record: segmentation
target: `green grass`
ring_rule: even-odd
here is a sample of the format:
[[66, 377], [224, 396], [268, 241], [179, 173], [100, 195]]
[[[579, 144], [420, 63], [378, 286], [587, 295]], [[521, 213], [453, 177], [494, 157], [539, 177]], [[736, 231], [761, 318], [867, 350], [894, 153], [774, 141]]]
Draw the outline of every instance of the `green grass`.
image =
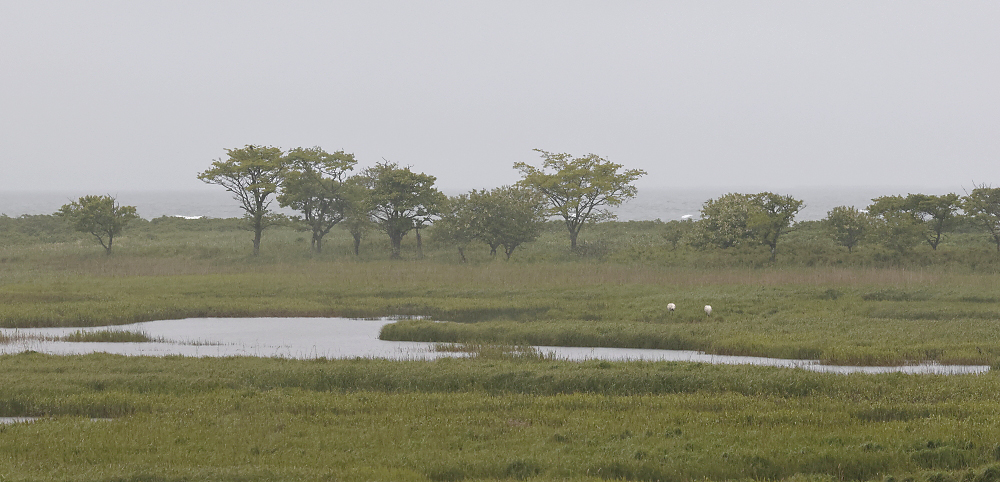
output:
[[129, 343], [162, 342], [166, 340], [160, 338], [154, 338], [143, 332], [135, 332], [123, 330], [108, 330], [86, 331], [79, 330], [69, 334], [57, 338], [59, 341], [72, 342], [92, 342], [115, 343]]
[[[39, 422], [0, 427], [0, 471], [7, 480], [476, 480], [484, 479], [587, 480], [795, 479], [878, 480], [888, 476], [918, 480], [986, 480], [1000, 455], [1000, 420], [995, 416], [1000, 389], [997, 376], [824, 375], [800, 370], [669, 363], [565, 362], [497, 356], [418, 362], [167, 358], [134, 358], [106, 355], [64, 357], [28, 354], [0, 357], [0, 416], [46, 416]], [[90, 422], [90, 418], [113, 418], [112, 422]]]
[[[605, 223], [584, 229], [579, 253], [569, 253], [565, 234], [557, 224], [507, 262], [491, 260], [485, 247], [470, 247], [467, 266], [428, 232], [422, 260], [407, 237], [402, 261], [388, 261], [388, 243], [374, 233], [354, 258], [347, 235], [335, 229], [322, 255], [309, 254], [306, 234], [285, 228], [266, 231], [259, 259], [250, 256], [249, 235], [232, 220], [161, 220], [139, 223], [116, 242], [115, 254], [107, 258], [91, 240], [46, 226], [50, 218], [31, 219], [39, 232], [0, 230], [0, 325], [7, 327], [112, 325], [160, 319], [208, 316], [424, 316], [450, 323], [410, 320], [386, 327], [385, 338], [460, 342], [468, 357], [429, 361], [148, 358], [99, 355], [58, 357], [31, 353], [0, 357], [0, 416], [41, 416], [41, 421], [0, 427], [0, 479], [105, 481], [258, 480], [722, 480], [1000, 482], [1000, 380], [995, 373], [977, 376], [835, 375], [788, 369], [672, 363], [565, 362], [540, 356], [525, 344], [691, 348], [716, 353], [823, 359], [826, 363], [891, 364], [927, 361], [999, 365], [1000, 258], [977, 232], [952, 233], [937, 253], [921, 247], [900, 255], [868, 245], [848, 255], [807, 224], [785, 238], [775, 264], [762, 249], [698, 251], [662, 242], [662, 223]], [[716, 308], [710, 318], [700, 310], [705, 303]], [[118, 338], [111, 330], [95, 337]]]
[[[273, 263], [201, 274], [185, 272], [186, 260], [174, 260], [175, 274], [161, 274], [157, 260], [119, 256], [82, 261], [66, 271], [41, 274], [31, 281], [0, 285], [0, 327], [97, 326], [189, 317], [306, 316], [374, 317], [412, 314], [461, 323], [406, 322], [383, 332], [386, 339], [452, 342], [695, 349], [720, 354], [820, 359], [835, 364], [887, 365], [930, 361], [965, 364], [995, 364], [1000, 362], [1000, 333], [994, 324], [1000, 309], [998, 275], [888, 269], [798, 268], [752, 270], [742, 269], [702, 270], [596, 263], [490, 263], [466, 266], [427, 261], [314, 261], [307, 264]], [[700, 310], [705, 303], [716, 308], [710, 318]], [[673, 314], [665, 309], [670, 301], [679, 307]]]

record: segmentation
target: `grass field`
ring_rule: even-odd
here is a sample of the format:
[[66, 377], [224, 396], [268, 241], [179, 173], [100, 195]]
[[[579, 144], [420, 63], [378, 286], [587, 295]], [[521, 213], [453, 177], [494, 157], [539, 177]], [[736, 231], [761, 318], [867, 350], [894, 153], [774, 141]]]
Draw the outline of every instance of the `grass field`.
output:
[[995, 376], [830, 376], [798, 370], [668, 363], [559, 362], [550, 360], [485, 357], [424, 362], [227, 359], [129, 358], [106, 355], [67, 357], [27, 354], [0, 357], [0, 416], [45, 416], [41, 421], [0, 427], [0, 471], [6, 480], [614, 480], [731, 480], [740, 479], [869, 480], [886, 478], [938, 481], [991, 481], [1000, 469], [1000, 421], [996, 416], [1000, 386]]
[[[0, 326], [95, 326], [197, 316], [425, 316], [450, 323], [411, 320], [386, 327], [383, 338], [467, 342], [476, 348], [471, 359], [427, 361], [144, 358], [101, 355], [62, 357], [30, 353], [0, 357], [0, 416], [41, 416], [41, 421], [0, 426], [0, 480], [176, 481], [185, 480], [847, 480], [1000, 482], [1000, 388], [997, 376], [829, 375], [800, 370], [669, 363], [560, 362], [494, 346], [528, 344], [686, 348], [718, 353], [817, 359], [840, 364], [960, 363], [1000, 365], [998, 263], [989, 247], [957, 235], [939, 254], [924, 250], [904, 255], [860, 250], [856, 259], [835, 251], [807, 231], [791, 235], [776, 264], [766, 263], [767, 252], [698, 252], [663, 244], [655, 222], [595, 226], [579, 253], [568, 253], [558, 225], [507, 262], [491, 260], [485, 249], [470, 249], [468, 265], [428, 235], [423, 260], [405, 243], [403, 261], [388, 261], [388, 245], [373, 235], [356, 259], [343, 232], [334, 235], [323, 255], [310, 254], [304, 233], [285, 228], [266, 233], [260, 258], [249, 257], [249, 236], [229, 220], [163, 221], [139, 225], [119, 240], [112, 257], [72, 233], [54, 233], [44, 240], [9, 236], [0, 250]], [[93, 336], [93, 342], [120, 339], [112, 330]], [[707, 303], [716, 309], [709, 318], [700, 309]]]

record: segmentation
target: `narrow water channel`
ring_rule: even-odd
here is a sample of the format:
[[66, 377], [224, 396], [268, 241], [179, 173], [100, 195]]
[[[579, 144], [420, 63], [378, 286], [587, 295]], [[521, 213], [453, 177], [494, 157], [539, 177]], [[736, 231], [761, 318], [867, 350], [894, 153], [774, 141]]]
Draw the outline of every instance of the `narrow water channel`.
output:
[[[14, 339], [11, 343], [0, 344], [0, 353], [17, 353], [31, 350], [51, 354], [85, 354], [99, 352], [128, 355], [157, 356], [175, 355], [205, 357], [246, 356], [310, 359], [377, 358], [400, 360], [430, 359], [461, 354], [435, 351], [436, 343], [386, 341], [378, 339], [379, 330], [391, 319], [371, 320], [332, 318], [192, 318], [177, 320], [164, 320], [109, 327], [65, 328], [0, 329], [0, 333]], [[931, 364], [890, 367], [867, 367], [822, 365], [816, 360], [796, 360], [756, 357], [712, 355], [693, 351], [616, 348], [536, 347], [539, 353], [561, 359], [581, 361], [591, 359], [610, 360], [680, 361], [719, 364], [744, 364], [799, 368], [821, 372], [842, 373], [885, 373], [890, 372], [952, 374], [983, 373], [989, 371], [989, 366], [943, 365]], [[119, 330], [145, 333], [150, 338], [164, 341], [136, 343], [70, 342], [51, 340], [79, 331], [98, 331]]]

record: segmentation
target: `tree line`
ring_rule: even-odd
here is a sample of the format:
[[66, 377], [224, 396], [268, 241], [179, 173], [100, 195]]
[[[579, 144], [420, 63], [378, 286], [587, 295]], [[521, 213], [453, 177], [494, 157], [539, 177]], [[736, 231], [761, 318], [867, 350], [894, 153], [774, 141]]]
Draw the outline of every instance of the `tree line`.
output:
[[[501, 245], [508, 260], [517, 247], [537, 239], [547, 218], [557, 215], [564, 220], [572, 248], [576, 249], [578, 234], [585, 224], [615, 217], [606, 208], [617, 206], [638, 193], [632, 183], [646, 173], [638, 169], [628, 170], [593, 153], [582, 157], [536, 150], [544, 160], [539, 168], [522, 162], [513, 165], [524, 175], [517, 184], [448, 197], [435, 188], [436, 177], [385, 160], [351, 175], [358, 162], [353, 155], [342, 150], [331, 153], [319, 147], [284, 150], [270, 146], [247, 145], [241, 148], [226, 149], [227, 157], [213, 161], [208, 169], [198, 174], [199, 180], [226, 188], [242, 210], [245, 225], [253, 234], [253, 255], [259, 255], [264, 230], [277, 224], [292, 224], [311, 232], [311, 248], [318, 253], [322, 251], [323, 239], [337, 224], [348, 230], [354, 239], [354, 251], [357, 255], [363, 237], [372, 230], [379, 230], [389, 238], [392, 258], [400, 258], [402, 239], [411, 232], [415, 233], [418, 256], [422, 256], [422, 230], [434, 224], [438, 242], [456, 247], [464, 262], [464, 249], [472, 242], [486, 243], [494, 256]], [[65, 206], [57, 213], [70, 221], [77, 230], [93, 234], [110, 255], [113, 240], [136, 215], [134, 206], [119, 206], [112, 196], [87, 196]], [[298, 213], [289, 217], [275, 212], [271, 206], [273, 201]]]
[[[352, 174], [358, 163], [353, 155], [342, 150], [331, 153], [319, 147], [284, 150], [275, 147], [250, 145], [226, 150], [227, 156], [213, 161], [210, 167], [197, 175], [202, 181], [226, 188], [244, 212], [243, 223], [253, 234], [253, 254], [258, 256], [264, 231], [270, 226], [291, 224], [311, 233], [310, 249], [321, 253], [324, 237], [338, 224], [352, 235], [357, 255], [363, 238], [375, 229], [389, 237], [392, 258], [400, 258], [402, 239], [413, 231], [419, 258], [422, 254], [422, 231], [433, 225], [433, 241], [456, 248], [463, 263], [469, 244], [484, 243], [495, 257], [500, 249], [508, 260], [515, 249], [538, 238], [547, 219], [560, 219], [565, 226], [573, 251], [578, 248], [578, 236], [585, 225], [615, 218], [608, 208], [618, 206], [638, 194], [634, 182], [646, 172], [617, 164], [595, 154], [578, 157], [536, 149], [542, 160], [540, 167], [521, 162], [513, 164], [523, 177], [515, 184], [447, 197], [435, 187], [436, 177], [384, 160]], [[874, 242], [901, 253], [925, 242], [936, 251], [944, 235], [963, 219], [987, 232], [1000, 253], [1000, 189], [981, 184], [963, 196], [953, 193], [941, 195], [916, 194], [881, 196], [862, 210], [853, 206], [835, 206], [821, 222], [830, 238], [851, 253], [861, 243]], [[804, 206], [803, 200], [770, 192], [752, 194], [730, 193], [704, 202], [699, 220], [669, 224], [663, 237], [675, 247], [682, 243], [697, 248], [727, 248], [764, 245], [774, 262], [782, 236], [795, 227], [795, 217]], [[137, 214], [132, 206], [120, 206], [112, 196], [86, 196], [62, 207], [56, 214], [68, 220], [76, 230], [92, 234], [110, 255], [114, 239]], [[296, 212], [294, 216], [279, 215], [271, 207], [272, 202]]]
[[[873, 199], [868, 207], [840, 206], [834, 207], [821, 222], [828, 235], [839, 245], [851, 252], [860, 244], [868, 242], [877, 243], [893, 251], [903, 253], [924, 242], [933, 250], [937, 250], [945, 233], [951, 230], [962, 220], [974, 225], [989, 235], [1000, 253], [1000, 189], [980, 184], [963, 196], [953, 193], [941, 195], [915, 194], [882, 196]], [[802, 200], [769, 192], [753, 194], [730, 193], [704, 203], [699, 220], [686, 223], [676, 223], [664, 236], [674, 245], [685, 243], [697, 248], [709, 246], [724, 248], [753, 245], [765, 245], [771, 252], [771, 261], [775, 259], [779, 238], [794, 227], [794, 218], [804, 205]]]

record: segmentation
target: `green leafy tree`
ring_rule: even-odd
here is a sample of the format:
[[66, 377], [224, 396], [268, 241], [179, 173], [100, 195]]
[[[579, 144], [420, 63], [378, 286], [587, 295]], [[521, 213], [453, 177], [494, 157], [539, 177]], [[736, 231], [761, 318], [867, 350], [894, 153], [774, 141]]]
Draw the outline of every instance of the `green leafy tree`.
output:
[[280, 218], [272, 214], [269, 209], [271, 197], [276, 194], [283, 172], [282, 152], [279, 148], [248, 145], [239, 149], [226, 149], [228, 158], [214, 161], [211, 168], [199, 174], [198, 178], [207, 183], [221, 185], [234, 196], [244, 211], [249, 228], [254, 232], [253, 247], [253, 255], [258, 256], [263, 229], [277, 223]]
[[956, 193], [942, 195], [909, 194], [906, 199], [907, 208], [925, 225], [926, 229], [924, 236], [926, 241], [934, 251], [938, 247], [943, 233], [954, 225], [958, 212], [961, 207], [961, 199]]
[[739, 193], [728, 193], [716, 199], [710, 199], [703, 204], [700, 218], [696, 223], [696, 228], [692, 234], [692, 244], [698, 246], [713, 245], [722, 249], [756, 244], [755, 235], [751, 223], [758, 208], [753, 201], [752, 195]]
[[357, 175], [347, 179], [344, 185], [344, 193], [347, 201], [344, 219], [341, 224], [351, 235], [353, 239], [353, 251], [356, 256], [360, 256], [360, 245], [363, 238], [368, 232], [376, 226], [373, 221], [372, 213], [373, 209], [371, 195], [365, 184], [364, 176]]
[[872, 224], [879, 236], [883, 245], [899, 253], [903, 253], [913, 248], [925, 238], [926, 228], [921, 218], [913, 211], [911, 203], [903, 196], [894, 195], [875, 198], [867, 210], [871, 216]]
[[478, 239], [474, 229], [474, 216], [470, 201], [470, 195], [465, 194], [449, 197], [443, 208], [439, 219], [434, 223], [433, 232], [433, 241], [446, 246], [453, 246], [457, 248], [462, 264], [467, 262], [465, 251], [470, 243]]
[[790, 227], [803, 202], [790, 196], [784, 196], [768, 192], [755, 194], [730, 193], [706, 202], [701, 211], [701, 218], [697, 223], [696, 244], [708, 244], [723, 248], [762, 244], [769, 248], [772, 262], [776, 257], [778, 240]]
[[962, 206], [967, 215], [979, 226], [988, 232], [995, 243], [999, 253], [1000, 251], [1000, 188], [995, 188], [984, 185], [977, 187], [962, 198]]
[[129, 222], [138, 218], [135, 206], [122, 206], [118, 204], [115, 198], [109, 195], [103, 196], [88, 195], [80, 198], [76, 201], [62, 206], [56, 214], [69, 221], [74, 230], [92, 234], [104, 248], [107, 255], [111, 255], [114, 238], [122, 232]]
[[322, 252], [322, 241], [324, 236], [347, 216], [349, 200], [344, 182], [347, 172], [351, 170], [356, 163], [353, 155], [340, 151], [331, 154], [318, 147], [311, 148], [298, 148], [288, 151], [283, 158], [284, 170], [280, 193], [277, 198], [280, 205], [291, 208], [302, 213], [301, 221], [312, 231], [311, 246], [316, 253]]
[[434, 187], [435, 177], [427, 174], [412, 172], [409, 167], [402, 168], [396, 164], [387, 161], [365, 169], [362, 174], [364, 184], [369, 190], [373, 217], [375, 221], [389, 237], [392, 249], [392, 258], [400, 258], [402, 238], [417, 225], [426, 223], [428, 219], [438, 213], [441, 205], [446, 201], [447, 197]]
[[804, 202], [787, 195], [784, 196], [769, 192], [762, 192], [752, 196], [752, 201], [757, 207], [750, 220], [750, 226], [762, 243], [770, 249], [771, 261], [775, 260], [778, 241], [780, 236], [789, 230], [792, 224], [795, 216], [802, 208]]
[[871, 221], [867, 213], [857, 209], [853, 206], [837, 206], [828, 212], [824, 224], [833, 239], [839, 244], [846, 247], [850, 253], [867, 235], [871, 227]]
[[514, 250], [522, 244], [536, 240], [541, 233], [546, 217], [545, 198], [537, 190], [516, 186], [503, 186], [492, 190], [472, 191], [469, 196], [469, 201], [472, 206], [474, 232], [477, 237], [491, 246], [491, 254], [495, 255], [497, 246], [504, 246], [505, 259], [509, 260]]
[[579, 232], [585, 224], [615, 218], [614, 214], [601, 207], [616, 207], [636, 195], [637, 189], [632, 183], [647, 172], [638, 169], [622, 170], [623, 166], [593, 154], [575, 158], [566, 153], [552, 153], [536, 148], [544, 160], [541, 169], [523, 162], [514, 163], [514, 167], [522, 173], [523, 179], [517, 184], [540, 191], [550, 204], [548, 214], [562, 217], [569, 232], [572, 250], [576, 250]]

